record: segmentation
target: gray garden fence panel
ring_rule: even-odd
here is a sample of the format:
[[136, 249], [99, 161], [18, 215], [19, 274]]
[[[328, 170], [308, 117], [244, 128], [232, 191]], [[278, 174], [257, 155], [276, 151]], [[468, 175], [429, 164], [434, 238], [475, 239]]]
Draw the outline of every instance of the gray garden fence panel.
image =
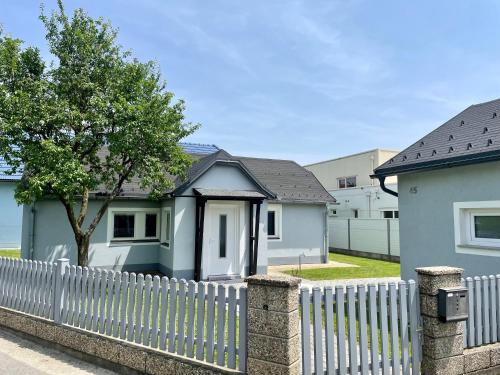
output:
[[[0, 306], [53, 320], [57, 323], [73, 326], [100, 334], [120, 338], [128, 341], [226, 367], [246, 371], [247, 297], [246, 288], [225, 287], [221, 285], [209, 289], [210, 293], [206, 293], [206, 283], [172, 279], [156, 276], [69, 266], [67, 261], [58, 260], [56, 264], [7, 258], [0, 258]], [[205, 329], [207, 323], [211, 329]]]
[[471, 348], [498, 342], [500, 341], [500, 275], [483, 276], [469, 277], [463, 280], [463, 284], [468, 290], [468, 294], [467, 301], [469, 314], [464, 331], [464, 347]]
[[303, 375], [314, 374], [352, 374], [420, 374], [421, 342], [418, 330], [419, 324], [418, 297], [415, 281], [404, 282], [364, 286], [336, 286], [334, 290], [330, 287], [321, 288], [313, 288], [312, 292], [307, 288], [302, 288], [300, 293], [302, 341], [302, 371]]

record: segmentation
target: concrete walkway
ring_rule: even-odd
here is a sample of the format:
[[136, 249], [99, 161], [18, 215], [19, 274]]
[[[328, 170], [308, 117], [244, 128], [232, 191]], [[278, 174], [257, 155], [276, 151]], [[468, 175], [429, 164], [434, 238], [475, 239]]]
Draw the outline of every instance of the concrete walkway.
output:
[[0, 329], [0, 374], [17, 375], [92, 375], [116, 375], [116, 373], [77, 359], [47, 346], [43, 346], [20, 337], [6, 330]]

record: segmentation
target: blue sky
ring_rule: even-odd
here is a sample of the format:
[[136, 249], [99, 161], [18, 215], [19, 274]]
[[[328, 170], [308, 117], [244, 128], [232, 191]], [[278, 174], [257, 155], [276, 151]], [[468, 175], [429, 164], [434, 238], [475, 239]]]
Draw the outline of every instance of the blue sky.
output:
[[[93, 16], [104, 16], [119, 29], [119, 42], [142, 60], [157, 60], [172, 92], [186, 101], [188, 121], [201, 123], [202, 127], [189, 141], [216, 144], [233, 154], [292, 159], [304, 164], [374, 148], [403, 149], [469, 105], [500, 97], [500, 2], [467, 0], [395, 1], [332, 0], [246, 1], [89, 0], [85, 1], [66, 0], [67, 8], [83, 7]], [[46, 51], [43, 28], [38, 19], [39, 1], [17, 0], [3, 2], [0, 12], [0, 21], [6, 32]], [[46, 0], [46, 9], [54, 8], [55, 0]]]

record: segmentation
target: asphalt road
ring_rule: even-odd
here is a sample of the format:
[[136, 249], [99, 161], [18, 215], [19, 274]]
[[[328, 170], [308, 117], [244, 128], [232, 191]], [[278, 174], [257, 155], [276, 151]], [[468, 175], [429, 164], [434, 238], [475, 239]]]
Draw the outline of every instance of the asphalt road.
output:
[[80, 360], [63, 353], [48, 346], [43, 346], [20, 337], [8, 331], [0, 329], [0, 374], [5, 375], [53, 375], [57, 374], [66, 375], [87, 375], [91, 374], [100, 375], [117, 375], [113, 372], [99, 367], [93, 364], [86, 362]]

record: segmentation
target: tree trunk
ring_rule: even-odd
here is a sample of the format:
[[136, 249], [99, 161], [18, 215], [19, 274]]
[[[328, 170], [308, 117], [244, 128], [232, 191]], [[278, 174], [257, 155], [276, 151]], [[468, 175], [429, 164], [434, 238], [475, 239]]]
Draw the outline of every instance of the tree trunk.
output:
[[88, 258], [89, 244], [90, 236], [82, 235], [78, 236], [77, 236], [76, 240], [78, 248], [78, 265], [82, 267], [84, 267], [88, 266]]

